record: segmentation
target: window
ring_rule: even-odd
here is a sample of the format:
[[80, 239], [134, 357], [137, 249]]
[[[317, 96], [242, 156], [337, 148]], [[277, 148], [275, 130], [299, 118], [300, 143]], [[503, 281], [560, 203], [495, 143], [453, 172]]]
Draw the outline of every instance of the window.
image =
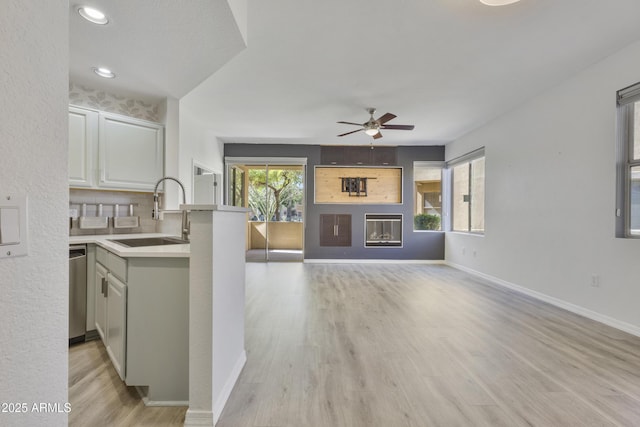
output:
[[617, 190], [616, 237], [640, 237], [640, 83], [636, 84], [617, 92], [618, 118], [617, 171]]
[[484, 209], [485, 187], [485, 164], [484, 149], [480, 149], [447, 163], [448, 168], [451, 172], [451, 229], [455, 231], [477, 233], [484, 233]]
[[437, 231], [442, 230], [442, 178], [443, 162], [416, 161], [413, 168], [414, 182], [414, 231], [421, 230], [432, 230]]

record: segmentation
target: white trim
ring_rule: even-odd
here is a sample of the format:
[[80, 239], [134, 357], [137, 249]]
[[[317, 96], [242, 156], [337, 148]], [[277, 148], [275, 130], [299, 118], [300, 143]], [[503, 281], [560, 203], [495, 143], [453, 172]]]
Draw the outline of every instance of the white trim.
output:
[[234, 165], [238, 164], [245, 165], [267, 165], [284, 166], [299, 165], [303, 166], [307, 165], [307, 157], [233, 157], [225, 156], [224, 161], [226, 165]]
[[153, 407], [168, 406], [166, 407], [172, 406], [170, 407], [179, 406], [187, 406], [189, 405], [189, 401], [159, 401], [149, 400], [147, 397], [142, 398], [144, 405], [146, 406]]
[[134, 386], [145, 406], [155, 407], [158, 406], [188, 406], [190, 401], [162, 401], [150, 400], [147, 396], [147, 390], [141, 386]]
[[445, 161], [447, 169], [453, 167], [451, 166], [456, 166], [460, 164], [469, 162], [480, 158], [485, 157], [485, 148], [484, 146], [449, 160]]
[[335, 259], [304, 259], [303, 263], [316, 264], [322, 264], [326, 263], [337, 264], [373, 264], [371, 263], [380, 264], [445, 264], [445, 260], [428, 260], [406, 259]]
[[445, 262], [445, 264], [452, 267], [484, 279], [494, 284], [534, 298], [579, 315], [622, 331], [640, 337], [640, 328], [636, 326], [604, 315], [588, 309], [542, 293], [523, 287], [461, 265], [449, 262]]
[[245, 364], [247, 360], [246, 351], [243, 351], [237, 361], [227, 379], [220, 393], [213, 406], [213, 423], [215, 424], [218, 420], [225, 406]]
[[201, 411], [188, 409], [185, 416], [185, 420], [183, 425], [186, 427], [195, 426], [201, 426], [214, 427], [214, 420], [213, 413], [209, 411]]
[[445, 161], [413, 161], [413, 165], [414, 169], [418, 167], [425, 168], [443, 169], [447, 166]]

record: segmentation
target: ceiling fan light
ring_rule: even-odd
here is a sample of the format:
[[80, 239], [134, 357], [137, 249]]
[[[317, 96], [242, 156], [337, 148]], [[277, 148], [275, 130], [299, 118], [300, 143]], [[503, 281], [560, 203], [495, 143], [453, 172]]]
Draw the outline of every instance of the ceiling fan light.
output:
[[480, 0], [480, 2], [486, 5], [491, 6], [501, 6], [511, 4], [517, 2], [521, 0]]
[[379, 130], [376, 128], [367, 128], [366, 130], [365, 128], [365, 133], [370, 136], [373, 136], [379, 133]]

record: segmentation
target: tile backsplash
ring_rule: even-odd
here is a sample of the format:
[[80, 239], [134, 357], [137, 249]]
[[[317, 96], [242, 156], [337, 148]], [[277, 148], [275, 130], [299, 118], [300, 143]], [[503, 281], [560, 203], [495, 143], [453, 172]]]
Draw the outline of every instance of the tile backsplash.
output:
[[[80, 189], [70, 189], [69, 206], [70, 227], [69, 234], [74, 235], [126, 234], [131, 233], [153, 233], [158, 231], [158, 222], [152, 219], [153, 197], [152, 193], [144, 193], [121, 191], [87, 190]], [[102, 203], [102, 215], [111, 218], [115, 216], [115, 204], [119, 205], [118, 213], [120, 217], [129, 216], [129, 205], [133, 204], [133, 216], [139, 216], [139, 226], [132, 228], [114, 228], [110, 218], [108, 228], [98, 229], [80, 229], [77, 217], [82, 216], [82, 204], [86, 204], [86, 217], [98, 217], [98, 205]]]

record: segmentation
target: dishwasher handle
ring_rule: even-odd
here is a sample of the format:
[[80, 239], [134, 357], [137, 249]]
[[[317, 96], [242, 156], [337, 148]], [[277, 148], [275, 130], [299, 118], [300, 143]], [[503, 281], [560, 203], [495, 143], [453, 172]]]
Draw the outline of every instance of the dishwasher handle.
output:
[[70, 246], [69, 249], [69, 259], [74, 259], [79, 258], [86, 257], [86, 246]]

